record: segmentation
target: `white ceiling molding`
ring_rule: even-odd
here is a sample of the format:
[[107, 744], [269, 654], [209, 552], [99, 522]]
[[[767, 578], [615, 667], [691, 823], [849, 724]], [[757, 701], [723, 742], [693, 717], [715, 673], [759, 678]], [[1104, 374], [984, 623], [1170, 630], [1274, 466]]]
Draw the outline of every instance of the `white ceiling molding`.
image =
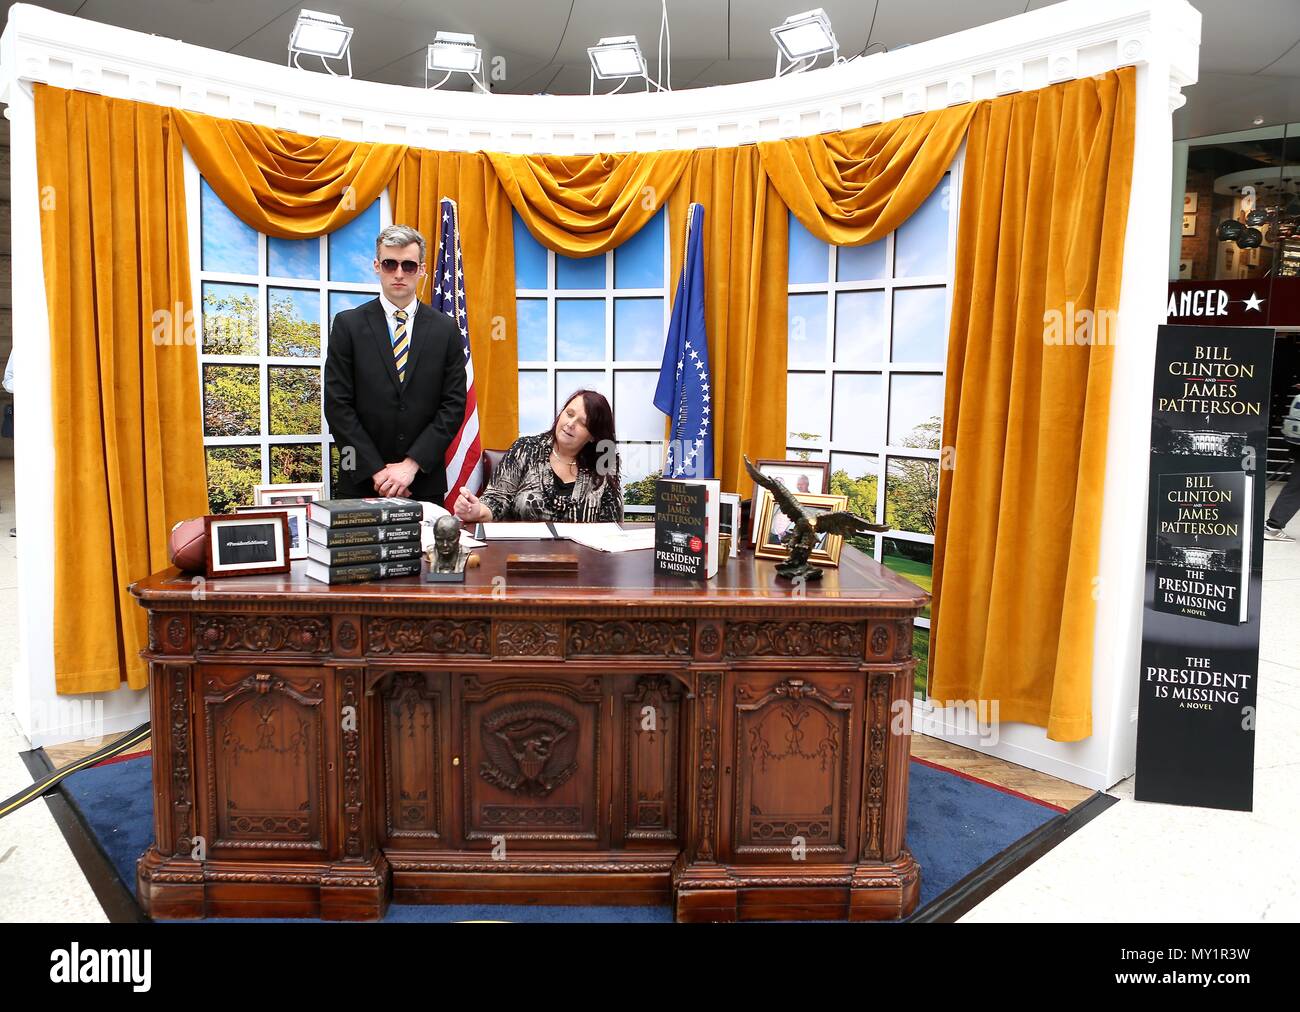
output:
[[494, 150], [525, 153], [577, 153], [724, 146], [850, 128], [1057, 83], [1143, 62], [1167, 75], [1171, 106], [1197, 78], [1201, 16], [1184, 0], [1069, 0], [1060, 4], [887, 53], [784, 78], [676, 92], [585, 96], [486, 95], [421, 89], [331, 77], [88, 21], [23, 4], [13, 6], [0, 45], [0, 101], [9, 101], [12, 89], [35, 82], [179, 108], [312, 134], [450, 150]]

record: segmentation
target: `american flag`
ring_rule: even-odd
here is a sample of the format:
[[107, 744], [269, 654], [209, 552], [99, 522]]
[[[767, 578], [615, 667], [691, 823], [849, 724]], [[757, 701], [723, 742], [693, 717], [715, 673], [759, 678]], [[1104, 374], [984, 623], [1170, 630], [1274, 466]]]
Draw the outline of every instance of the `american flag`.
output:
[[465, 359], [466, 387], [465, 414], [461, 425], [446, 454], [446, 509], [451, 510], [461, 487], [468, 487], [474, 494], [480, 490], [482, 479], [481, 459], [482, 455], [474, 375], [469, 336], [463, 265], [460, 240], [457, 204], [449, 198], [443, 198], [440, 205], [441, 213], [439, 252], [431, 301], [432, 308], [446, 314], [456, 322], [462, 340]]

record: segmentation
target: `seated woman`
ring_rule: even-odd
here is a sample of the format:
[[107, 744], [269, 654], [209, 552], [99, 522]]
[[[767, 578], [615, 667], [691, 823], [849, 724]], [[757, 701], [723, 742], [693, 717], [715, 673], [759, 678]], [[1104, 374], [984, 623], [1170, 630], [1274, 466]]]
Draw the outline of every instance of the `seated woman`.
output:
[[608, 400], [600, 393], [582, 389], [570, 397], [548, 432], [518, 438], [498, 465], [487, 488], [477, 496], [462, 487], [454, 506], [454, 514], [464, 523], [500, 521], [620, 522], [623, 518], [624, 500], [621, 485], [613, 416]]

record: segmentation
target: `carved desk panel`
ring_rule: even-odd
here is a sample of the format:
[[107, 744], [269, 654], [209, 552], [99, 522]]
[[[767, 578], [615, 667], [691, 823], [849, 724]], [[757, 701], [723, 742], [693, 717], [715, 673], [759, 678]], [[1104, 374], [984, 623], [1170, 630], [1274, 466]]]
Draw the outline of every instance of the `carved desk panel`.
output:
[[905, 846], [913, 620], [927, 599], [923, 592], [847, 546], [840, 567], [798, 595], [746, 551], [705, 584], [653, 576], [649, 552], [608, 555], [566, 544], [580, 559], [577, 575], [505, 575], [506, 550], [546, 552], [548, 544], [489, 546], [463, 584], [425, 584], [413, 578], [333, 588], [292, 574], [195, 582], [168, 569], [131, 587], [149, 615], [156, 841], [138, 862], [138, 897], [153, 917], [272, 916], [378, 919], [389, 902], [673, 903], [677, 919], [884, 918], [903, 916], [915, 905], [920, 872]]

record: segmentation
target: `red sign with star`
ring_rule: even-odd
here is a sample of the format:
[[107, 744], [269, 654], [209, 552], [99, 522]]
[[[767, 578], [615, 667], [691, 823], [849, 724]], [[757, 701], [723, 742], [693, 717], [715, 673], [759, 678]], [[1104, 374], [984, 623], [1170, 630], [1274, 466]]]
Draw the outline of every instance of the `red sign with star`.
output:
[[1172, 324], [1207, 326], [1246, 326], [1271, 327], [1300, 326], [1300, 278], [1239, 279], [1220, 281], [1170, 281], [1168, 288], [1167, 323]]

